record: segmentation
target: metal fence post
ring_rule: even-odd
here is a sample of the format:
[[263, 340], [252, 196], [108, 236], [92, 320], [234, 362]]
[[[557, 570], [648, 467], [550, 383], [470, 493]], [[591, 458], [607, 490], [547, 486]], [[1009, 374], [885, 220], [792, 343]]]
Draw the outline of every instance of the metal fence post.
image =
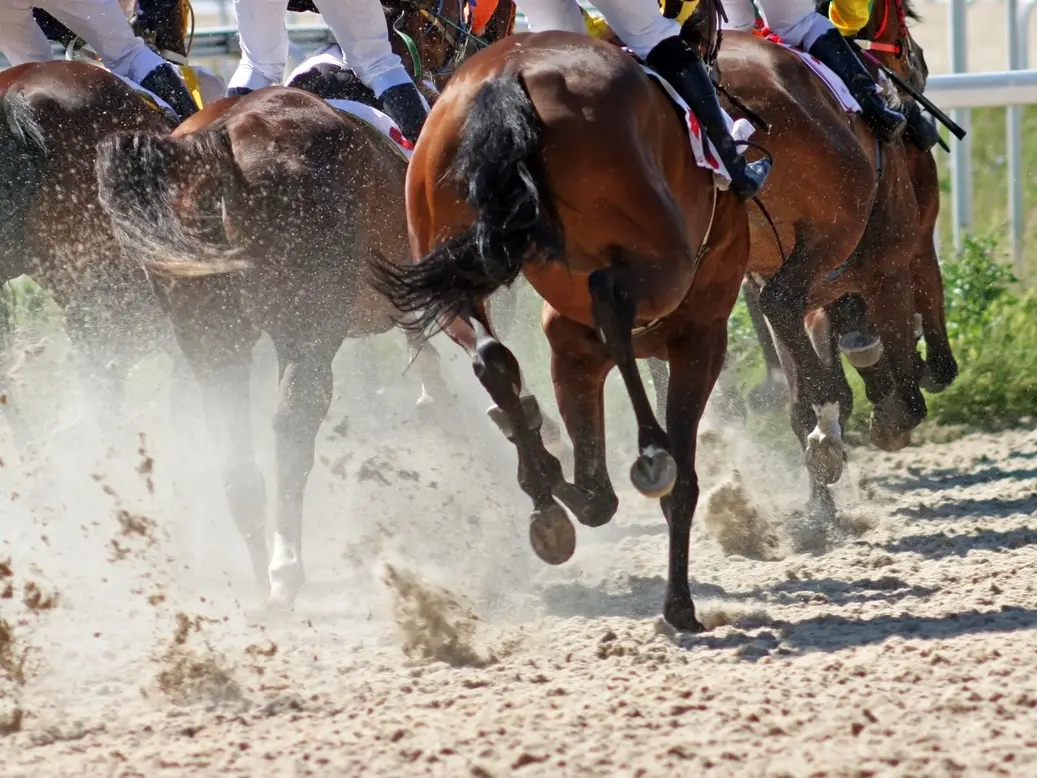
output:
[[[1006, 152], [1008, 191], [1010, 240], [1010, 251], [1016, 277], [1022, 280], [1024, 275], [1023, 235], [1025, 219], [1023, 197], [1022, 154], [1023, 150], [1021, 132], [1022, 109], [1017, 105], [1009, 105], [1006, 109]], [[1020, 18], [1018, 0], [1006, 0], [1006, 19], [1008, 66], [1010, 70], [1022, 69], [1019, 40], [1026, 35], [1026, 29], [1018, 26]]]
[[[956, 249], [961, 249], [966, 234], [971, 227], [972, 217], [971, 184], [971, 138], [968, 134], [964, 140], [953, 144], [952, 151], [952, 210], [954, 245]], [[952, 73], [964, 73], [968, 70], [967, 61], [966, 22], [967, 0], [949, 0], [949, 22], [950, 64]], [[950, 117], [970, 133], [970, 110], [953, 110]]]

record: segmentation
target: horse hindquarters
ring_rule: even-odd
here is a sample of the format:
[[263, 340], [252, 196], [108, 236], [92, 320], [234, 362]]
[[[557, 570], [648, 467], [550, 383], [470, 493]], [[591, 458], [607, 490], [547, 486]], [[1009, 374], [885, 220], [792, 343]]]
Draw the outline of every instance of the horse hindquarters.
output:
[[247, 269], [248, 264], [229, 243], [224, 224], [227, 207], [225, 200], [236, 195], [238, 175], [228, 135], [225, 130], [205, 130], [180, 137], [121, 132], [106, 138], [99, 143], [96, 170], [101, 204], [111, 219], [117, 238], [148, 270], [160, 275], [178, 278], [203, 278]]

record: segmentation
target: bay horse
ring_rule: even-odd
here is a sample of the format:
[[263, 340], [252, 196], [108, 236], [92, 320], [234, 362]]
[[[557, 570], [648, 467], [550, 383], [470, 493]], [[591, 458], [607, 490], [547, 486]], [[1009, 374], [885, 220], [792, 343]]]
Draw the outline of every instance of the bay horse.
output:
[[[638, 455], [629, 473], [636, 489], [661, 502], [669, 527], [668, 583], [663, 615], [678, 630], [700, 630], [687, 578], [690, 530], [699, 490], [695, 467], [697, 427], [724, 358], [728, 320], [748, 259], [749, 237], [745, 204], [729, 191], [717, 191], [713, 172], [696, 164], [684, 115], [631, 57], [614, 45], [564, 32], [514, 34], [473, 56], [457, 72], [434, 107], [416, 145], [407, 176], [407, 216], [414, 264], [401, 265], [383, 257], [371, 263], [376, 285], [403, 315], [417, 317], [406, 326], [426, 333], [439, 326], [470, 355], [475, 374], [496, 404], [489, 413], [518, 451], [518, 483], [533, 501], [529, 535], [535, 553], [547, 563], [562, 564], [575, 549], [575, 530], [559, 500], [587, 527], [610, 522], [619, 505], [605, 461], [604, 379], [614, 365], [619, 368], [638, 422]], [[482, 305], [489, 295], [523, 275], [544, 301], [542, 324], [551, 349], [551, 372], [561, 416], [575, 449], [574, 483], [565, 482], [560, 462], [546, 450], [540, 432], [541, 416], [535, 396], [523, 393], [518, 360], [497, 338]], [[635, 359], [649, 356], [669, 360], [671, 373], [664, 432], [648, 399]]]
[[[930, 149], [934, 142], [917, 137], [910, 124], [904, 137], [903, 152], [906, 156], [919, 208], [919, 246], [912, 263], [913, 293], [916, 320], [926, 344], [926, 357], [921, 369], [920, 385], [929, 392], [938, 393], [951, 384], [959, 371], [947, 335], [944, 308], [942, 279], [934, 241], [934, 232], [939, 215], [940, 195], [936, 161]], [[928, 75], [923, 49], [911, 35], [907, 20], [919, 18], [913, 8], [900, 0], [885, 0], [872, 6], [868, 22], [853, 38], [866, 43], [868, 54], [862, 56], [866, 64], [872, 59], [893, 70], [919, 92], [924, 91]], [[745, 287], [747, 307], [762, 348], [767, 369], [767, 378], [750, 391], [750, 404], [759, 407], [771, 407], [787, 398], [787, 385], [783, 385], [781, 363], [759, 305], [759, 289], [750, 282]], [[846, 337], [855, 338], [858, 327], [866, 327], [867, 323], [858, 321], [863, 301], [843, 298], [828, 306], [816, 310], [808, 316], [807, 326], [813, 342], [821, 349], [832, 330], [833, 315], [835, 320], [835, 343]], [[894, 96], [900, 110], [912, 112], [919, 108], [911, 96], [899, 92]], [[827, 17], [831, 0], [818, 0], [817, 11]], [[843, 349], [851, 362], [870, 366], [867, 354], [862, 363], [852, 351]], [[829, 358], [837, 359], [837, 351], [832, 351]]]
[[[325, 97], [363, 101], [366, 93], [351, 72], [325, 70], [304, 89], [274, 86], [214, 102], [168, 134], [127, 131], [102, 142], [96, 167], [102, 202], [128, 255], [142, 263], [201, 387], [210, 428], [220, 442], [229, 510], [247, 546], [255, 581], [268, 607], [291, 608], [305, 582], [302, 554], [303, 495], [313, 465], [316, 436], [332, 400], [332, 361], [345, 339], [385, 333], [395, 328], [395, 311], [368, 284], [365, 258], [374, 252], [404, 260], [409, 250], [404, 202], [408, 152], [372, 125], [325, 103]], [[251, 352], [263, 331], [273, 340], [279, 365], [279, 395], [273, 421], [277, 478], [272, 547], [267, 549], [265, 481], [256, 461], [250, 428], [249, 391]], [[432, 397], [449, 395], [434, 347], [418, 348], [411, 334], [415, 370]], [[428, 47], [446, 57], [450, 47]]]
[[[823, 308], [850, 294], [857, 295], [845, 312], [862, 331], [875, 322], [879, 335], [853, 356], [874, 406], [870, 439], [881, 448], [893, 450], [908, 444], [910, 430], [924, 419], [927, 410], [920, 389], [922, 377], [913, 331], [913, 280], [926, 278], [921, 299], [931, 318], [937, 309], [925, 301], [934, 299], [932, 238], [920, 221], [925, 214], [934, 218], [931, 184], [922, 160], [908, 157], [903, 140], [881, 149], [860, 115], [849, 116], [824, 84], [794, 52], [754, 35], [726, 30], [717, 62], [721, 97], [734, 116], [742, 112], [770, 120], [759, 140], [775, 160], [775, 168], [758, 200], [765, 206], [750, 210], [752, 246], [746, 290], [751, 312], [766, 315], [780, 350], [787, 354], [793, 429], [804, 449], [811, 489], [810, 512], [824, 518], [834, 518], [835, 507], [827, 486], [840, 478], [845, 455], [841, 432], [852, 406], [852, 394], [838, 359], [813, 344], [827, 332]], [[907, 0], [884, 0], [872, 7], [873, 19], [863, 32], [879, 44], [898, 45], [897, 71], [908, 81], [923, 88], [927, 72], [921, 48], [910, 37], [906, 19], [917, 17]], [[694, 36], [706, 20], [698, 10], [684, 26], [684, 34]], [[941, 349], [940, 323], [933, 319], [934, 354], [949, 355], [949, 347]], [[665, 369], [650, 363], [657, 387], [665, 385]], [[956, 368], [944, 358], [938, 360], [943, 381]], [[916, 174], [927, 198], [920, 202], [911, 175]], [[809, 333], [803, 323], [808, 317], [817, 330]]]
[[[771, 218], [765, 220], [760, 210], [751, 210], [752, 251], [748, 271], [760, 289], [759, 306], [794, 368], [790, 379], [792, 427], [804, 449], [810, 482], [810, 512], [824, 518], [834, 518], [835, 507], [827, 486], [840, 478], [845, 454], [841, 434], [853, 399], [840, 363], [819, 357], [803, 323], [808, 313], [854, 292], [861, 296], [882, 347], [856, 365], [865, 378], [873, 408], [870, 438], [878, 447], [893, 451], [908, 443], [910, 430], [926, 417], [913, 326], [913, 266], [921, 241], [919, 204], [902, 140], [881, 148], [859, 114], [848, 115], [831, 92], [793, 51], [751, 34], [727, 32], [719, 59], [722, 89], [771, 124], [759, 138], [775, 159], [775, 171], [760, 198]], [[903, 57], [911, 68], [912, 56]]]

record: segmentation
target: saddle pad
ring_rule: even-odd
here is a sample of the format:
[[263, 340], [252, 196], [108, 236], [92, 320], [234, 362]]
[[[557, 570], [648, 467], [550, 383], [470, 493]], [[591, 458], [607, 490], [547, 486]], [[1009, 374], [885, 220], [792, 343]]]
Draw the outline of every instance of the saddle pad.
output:
[[[722, 191], [728, 189], [730, 182], [730, 174], [717, 155], [715, 147], [706, 137], [697, 118], [683, 99], [667, 81], [647, 66], [641, 65], [646, 74], [655, 79], [664, 89], [674, 103], [683, 111], [694, 156], [698, 165], [713, 172], [715, 186]], [[730, 134], [737, 142], [746, 140], [754, 133], [754, 128], [744, 117], [734, 121], [724, 110], [725, 120]]]
[[759, 28], [753, 29], [753, 34], [792, 51], [812, 70], [825, 85], [838, 101], [845, 112], [850, 113], [860, 113], [861, 109], [859, 104], [849, 91], [846, 85], [831, 69], [816, 58], [801, 49], [787, 43], [767, 28]]
[[[409, 161], [414, 145], [407, 140], [392, 119], [382, 111], [360, 102], [342, 99], [329, 99], [325, 101], [330, 105], [373, 127], [388, 139], [404, 158]], [[327, 64], [339, 67], [348, 67], [340, 47], [333, 42], [320, 48], [286, 76], [283, 83], [287, 84], [300, 75], [320, 64]]]
[[340, 99], [329, 99], [325, 101], [333, 107], [372, 127], [387, 138], [400, 155], [409, 162], [413, 151], [413, 144], [405, 138], [391, 118], [382, 112], [366, 104], [350, 100]]

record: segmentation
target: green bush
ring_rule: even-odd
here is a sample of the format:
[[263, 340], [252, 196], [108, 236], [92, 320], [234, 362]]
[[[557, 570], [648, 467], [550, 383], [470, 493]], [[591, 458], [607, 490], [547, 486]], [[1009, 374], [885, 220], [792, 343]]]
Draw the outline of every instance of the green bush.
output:
[[1037, 296], [1032, 292], [1018, 293], [1015, 279], [995, 239], [968, 239], [961, 252], [943, 265], [945, 303], [951, 344], [961, 372], [955, 383], [941, 394], [929, 397], [930, 419], [939, 423], [984, 426], [1004, 426], [1037, 413], [1037, 331]]

